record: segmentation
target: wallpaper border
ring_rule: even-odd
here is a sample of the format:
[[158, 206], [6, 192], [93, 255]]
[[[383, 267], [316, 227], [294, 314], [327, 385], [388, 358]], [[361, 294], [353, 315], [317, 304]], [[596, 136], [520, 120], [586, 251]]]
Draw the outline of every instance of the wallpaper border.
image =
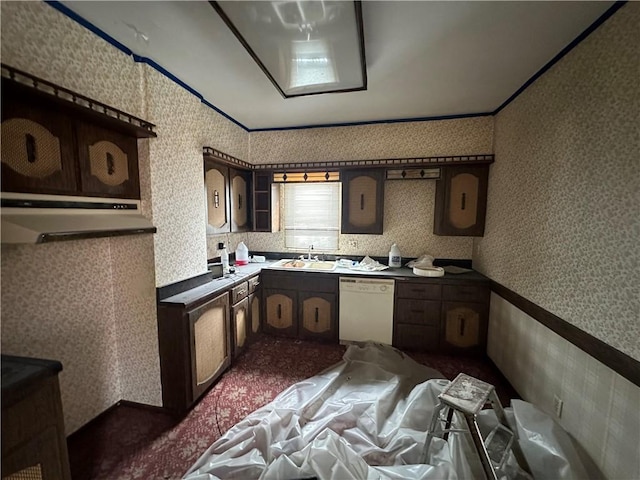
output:
[[640, 362], [626, 354], [554, 314], [494, 280], [490, 279], [492, 291], [558, 335], [574, 345], [634, 384], [640, 387]]

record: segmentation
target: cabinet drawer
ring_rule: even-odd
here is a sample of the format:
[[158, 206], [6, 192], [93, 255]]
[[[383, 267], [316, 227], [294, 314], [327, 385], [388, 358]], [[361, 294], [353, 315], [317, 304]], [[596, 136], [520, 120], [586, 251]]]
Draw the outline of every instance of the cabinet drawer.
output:
[[249, 292], [248, 282], [243, 282], [232, 289], [231, 293], [232, 303], [233, 305], [247, 296]]
[[441, 303], [437, 301], [411, 300], [407, 299], [399, 299], [396, 305], [395, 320], [397, 323], [439, 326], [441, 314]]
[[408, 298], [434, 300], [440, 300], [441, 296], [442, 287], [441, 285], [425, 283], [407, 283], [397, 282], [397, 298]]
[[438, 350], [439, 342], [439, 328], [435, 327], [419, 325], [401, 324], [396, 324], [394, 328], [394, 340], [393, 345], [398, 348], [403, 349], [426, 351], [434, 351]]
[[263, 272], [262, 277], [263, 288], [285, 289], [303, 291], [334, 293], [337, 291], [337, 276], [329, 274], [324, 274], [310, 275], [309, 273], [301, 272], [278, 274]]
[[443, 288], [443, 299], [445, 300], [478, 302], [487, 303], [489, 302], [489, 288], [484, 286], [462, 285], [445, 285]]
[[259, 278], [260, 277], [256, 275], [248, 280], [248, 293], [250, 294], [255, 292], [255, 291], [258, 287], [260, 283]]

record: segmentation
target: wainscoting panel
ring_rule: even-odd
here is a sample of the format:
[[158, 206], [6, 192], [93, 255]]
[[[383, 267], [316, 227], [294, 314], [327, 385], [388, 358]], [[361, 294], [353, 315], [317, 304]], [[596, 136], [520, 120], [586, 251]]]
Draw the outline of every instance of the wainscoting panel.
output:
[[553, 416], [554, 409], [553, 404], [554, 395], [558, 395], [564, 402], [561, 418], [557, 420], [582, 446], [608, 479], [629, 479], [640, 478], [640, 455], [638, 450], [640, 443], [640, 388], [549, 329], [496, 294], [492, 292], [488, 344], [488, 355], [523, 398]]

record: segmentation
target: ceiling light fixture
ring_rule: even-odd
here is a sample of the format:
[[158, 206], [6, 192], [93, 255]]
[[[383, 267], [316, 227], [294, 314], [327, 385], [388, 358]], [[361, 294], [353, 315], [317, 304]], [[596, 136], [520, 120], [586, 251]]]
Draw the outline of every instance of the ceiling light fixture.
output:
[[213, 1], [209, 2], [281, 94], [286, 98], [308, 95], [366, 90], [367, 83], [361, 1], [321, 0], [274, 1]]

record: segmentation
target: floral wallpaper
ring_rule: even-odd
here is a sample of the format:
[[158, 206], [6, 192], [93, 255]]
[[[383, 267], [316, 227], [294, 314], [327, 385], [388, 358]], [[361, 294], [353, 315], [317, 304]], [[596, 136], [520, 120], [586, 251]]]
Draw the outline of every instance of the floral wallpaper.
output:
[[2, 353], [61, 360], [64, 369], [60, 377], [66, 432], [71, 433], [121, 399], [157, 406], [162, 405], [157, 336], [155, 287], [206, 272], [206, 238], [201, 190], [192, 187], [202, 184], [202, 147], [207, 144], [245, 159], [248, 154], [248, 137], [244, 131], [204, 105], [196, 98], [145, 65], [138, 63], [94, 34], [43, 2], [1, 2], [1, 53], [3, 62], [155, 123], [159, 138], [138, 140], [142, 212], [153, 220], [158, 229], [158, 234], [83, 241], [63, 242], [47, 245], [2, 246]]
[[640, 361], [640, 213], [640, 164], [638, 154], [640, 150], [640, 104], [638, 46], [640, 42], [640, 3], [629, 2], [496, 116], [495, 161], [490, 172], [487, 222], [485, 237], [477, 240], [473, 265], [493, 279], [634, 358]]
[[251, 132], [249, 143], [249, 162], [256, 164], [321, 161], [334, 160], [353, 160], [475, 154], [492, 153], [493, 117], [477, 117], [473, 118], [435, 121], [380, 124], [342, 127], [313, 128], [296, 130]]
[[[253, 132], [249, 133], [249, 161], [254, 164], [322, 161], [331, 160], [351, 160], [493, 153], [493, 120], [490, 116], [476, 118], [421, 122], [393, 123], [345, 127], [315, 128], [283, 131]], [[341, 235], [338, 254], [359, 257], [366, 255], [386, 256], [392, 243], [397, 243], [404, 256], [417, 256], [428, 253], [438, 258], [472, 258], [472, 239], [465, 237], [442, 237], [433, 234], [433, 218], [435, 195], [435, 181], [423, 180], [385, 181], [384, 235]], [[284, 234], [279, 233], [247, 233], [242, 239], [251, 250], [284, 252]], [[216, 235], [207, 237], [207, 258], [218, 256], [217, 243], [221, 241], [227, 243], [231, 252], [237, 243], [232, 237]]]
[[[433, 234], [433, 216], [435, 197], [435, 181], [431, 180], [385, 181], [384, 228], [384, 235], [369, 235], [341, 234], [339, 240], [339, 250], [327, 253], [343, 255], [351, 255], [356, 259], [360, 259], [366, 255], [379, 256], [387, 256], [392, 243], [396, 243], [404, 257], [416, 257], [426, 253], [438, 258], [471, 259], [473, 238], [469, 237], [446, 237]], [[218, 241], [225, 241], [233, 252], [239, 241], [244, 240], [250, 251], [285, 252], [284, 234], [282, 230], [276, 233], [252, 232], [241, 234], [228, 234], [227, 239], [220, 239], [220, 235], [208, 237], [209, 249], [209, 258], [219, 255], [215, 247]]]
[[145, 72], [148, 101], [148, 120], [155, 124], [158, 137], [149, 141], [150, 168], [153, 223], [159, 231], [154, 237], [154, 247], [156, 259], [156, 285], [161, 286], [206, 272], [206, 253], [204, 205], [201, 190], [193, 186], [203, 183], [203, 165], [200, 127], [201, 102], [193, 95], [153, 69], [147, 68]]
[[129, 60], [127, 56], [75, 22], [42, 2], [2, 1], [1, 54], [2, 62], [9, 65], [60, 85], [106, 104], [137, 116], [143, 116], [143, 97], [141, 93], [140, 75], [143, 65]]
[[114, 309], [109, 238], [36, 245], [2, 245], [1, 258], [2, 353], [59, 360], [64, 366], [59, 378], [67, 435], [122, 398], [119, 372], [118, 341], [114, 320]]

